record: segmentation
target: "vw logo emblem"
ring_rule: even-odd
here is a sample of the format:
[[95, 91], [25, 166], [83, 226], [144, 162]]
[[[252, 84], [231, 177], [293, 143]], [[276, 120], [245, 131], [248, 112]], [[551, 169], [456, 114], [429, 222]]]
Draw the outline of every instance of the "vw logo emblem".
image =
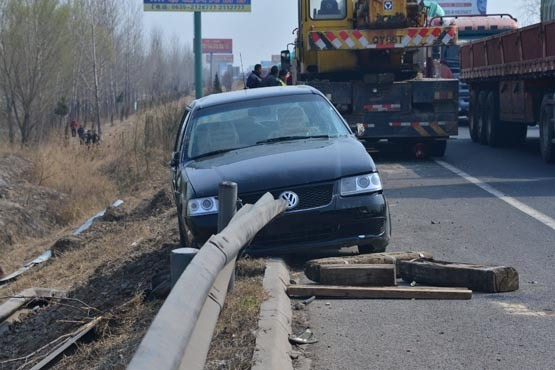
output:
[[282, 193], [279, 197], [279, 198], [284, 200], [288, 202], [288, 207], [286, 208], [290, 210], [296, 208], [299, 202], [299, 198], [297, 194], [293, 192], [289, 191], [287, 191]]

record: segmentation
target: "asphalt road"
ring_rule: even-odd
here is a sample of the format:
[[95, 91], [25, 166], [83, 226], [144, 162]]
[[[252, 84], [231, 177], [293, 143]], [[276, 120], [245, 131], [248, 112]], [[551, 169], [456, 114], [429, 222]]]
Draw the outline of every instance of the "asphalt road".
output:
[[[555, 369], [555, 230], [547, 225], [471, 183], [432, 160], [419, 161], [383, 157], [377, 160], [389, 199], [393, 218], [393, 239], [388, 251], [431, 251], [435, 258], [460, 262], [512, 265], [520, 272], [520, 291], [506, 294], [475, 294], [469, 301], [318, 300], [307, 306], [309, 323], [320, 342], [307, 348], [308, 355], [312, 360], [312, 369], [322, 370], [371, 369]], [[524, 148], [496, 149], [471, 143], [466, 129], [462, 127], [460, 136], [449, 144], [445, 162], [484, 182], [532, 210], [555, 219], [555, 167], [544, 164], [539, 156], [536, 139], [531, 139]], [[537, 137], [536, 129], [529, 136]]]

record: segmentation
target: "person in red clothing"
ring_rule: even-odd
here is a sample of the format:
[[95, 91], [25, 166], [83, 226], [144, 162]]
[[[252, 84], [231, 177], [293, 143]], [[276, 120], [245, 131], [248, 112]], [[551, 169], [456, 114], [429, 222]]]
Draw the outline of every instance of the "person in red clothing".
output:
[[71, 129], [72, 137], [76, 137], [78, 126], [79, 128], [78, 122], [76, 120], [72, 120], [71, 125], [70, 124]]

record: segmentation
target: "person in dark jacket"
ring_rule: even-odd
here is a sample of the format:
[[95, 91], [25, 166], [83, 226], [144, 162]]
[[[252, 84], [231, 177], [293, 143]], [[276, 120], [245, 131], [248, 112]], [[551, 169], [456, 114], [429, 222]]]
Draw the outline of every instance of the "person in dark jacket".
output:
[[254, 69], [247, 79], [247, 88], [252, 89], [261, 87], [262, 81], [263, 81], [262, 76], [262, 67], [260, 64], [256, 64]]
[[262, 82], [262, 87], [266, 87], [281, 86], [281, 84], [278, 80], [278, 76], [279, 70], [277, 66], [273, 66], [270, 71], [270, 73], [266, 76]]

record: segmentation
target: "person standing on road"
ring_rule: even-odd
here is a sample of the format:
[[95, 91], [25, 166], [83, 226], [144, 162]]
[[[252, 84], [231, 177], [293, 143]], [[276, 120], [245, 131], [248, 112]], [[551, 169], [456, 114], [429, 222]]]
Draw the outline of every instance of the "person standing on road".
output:
[[262, 82], [262, 87], [282, 86], [281, 85], [281, 84], [278, 80], [278, 78], [279, 70], [277, 66], [272, 66], [270, 72]]
[[282, 86], [287, 86], [288, 76], [289, 78], [289, 72], [285, 69], [283, 69], [279, 72], [278, 81], [281, 87]]
[[262, 81], [263, 81], [262, 76], [262, 67], [260, 64], [256, 64], [253, 71], [252, 71], [247, 80], [247, 88], [252, 89], [261, 87]]

